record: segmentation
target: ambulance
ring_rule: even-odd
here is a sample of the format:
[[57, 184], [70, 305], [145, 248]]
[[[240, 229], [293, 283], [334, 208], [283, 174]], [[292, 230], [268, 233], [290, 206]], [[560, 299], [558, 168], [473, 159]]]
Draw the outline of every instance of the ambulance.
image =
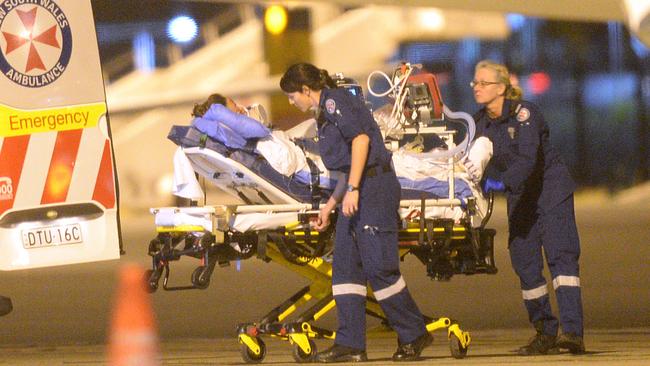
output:
[[6, 271], [117, 259], [121, 252], [118, 194], [115, 164], [96, 34], [90, 0], [0, 0], [0, 121], [0, 270]]

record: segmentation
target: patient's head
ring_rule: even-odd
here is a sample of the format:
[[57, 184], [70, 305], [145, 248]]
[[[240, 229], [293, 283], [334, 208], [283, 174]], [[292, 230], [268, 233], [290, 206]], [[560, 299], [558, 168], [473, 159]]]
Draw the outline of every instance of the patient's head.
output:
[[192, 117], [202, 117], [210, 108], [214, 104], [220, 104], [226, 106], [230, 110], [237, 113], [244, 114], [244, 109], [235, 103], [232, 99], [225, 97], [220, 94], [216, 93], [210, 95], [203, 103], [194, 105], [192, 113]]

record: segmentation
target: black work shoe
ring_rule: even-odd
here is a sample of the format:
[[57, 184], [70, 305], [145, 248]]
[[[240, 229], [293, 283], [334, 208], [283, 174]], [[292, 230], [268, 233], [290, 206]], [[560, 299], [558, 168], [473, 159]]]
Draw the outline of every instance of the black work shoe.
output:
[[10, 298], [4, 296], [0, 296], [0, 316], [3, 316], [9, 314], [13, 309], [12, 302]]
[[328, 363], [343, 362], [362, 362], [367, 361], [367, 355], [365, 350], [358, 349], [342, 345], [334, 344], [333, 346], [323, 352], [317, 353], [314, 359], [314, 362]]
[[425, 332], [424, 334], [414, 340], [413, 342], [399, 345], [395, 353], [393, 354], [392, 359], [394, 361], [415, 361], [419, 359], [423, 349], [430, 345], [433, 341], [433, 338], [429, 332]]
[[539, 355], [558, 354], [559, 350], [556, 345], [556, 341], [557, 337], [555, 336], [543, 334], [538, 332], [529, 342], [527, 345], [523, 346], [517, 350], [517, 354], [523, 356]]
[[579, 336], [574, 333], [563, 333], [557, 338], [556, 343], [557, 346], [562, 349], [568, 349], [570, 353], [575, 354], [585, 354], [585, 347], [583, 337]]

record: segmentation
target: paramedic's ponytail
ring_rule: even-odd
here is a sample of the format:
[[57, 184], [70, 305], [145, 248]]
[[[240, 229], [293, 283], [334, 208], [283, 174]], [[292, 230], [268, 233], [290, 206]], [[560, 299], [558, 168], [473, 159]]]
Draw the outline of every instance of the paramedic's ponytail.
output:
[[337, 87], [336, 83], [329, 75], [328, 71], [324, 69], [320, 70], [321, 83], [324, 87], [331, 88], [335, 88]]
[[286, 93], [301, 92], [303, 84], [313, 90], [317, 91], [328, 88], [335, 88], [336, 84], [327, 71], [308, 63], [299, 63], [290, 66], [280, 80], [280, 88]]
[[517, 101], [521, 100], [523, 96], [523, 92], [521, 88], [518, 86], [513, 85], [508, 83], [507, 88], [505, 95], [505, 98], [511, 100]]

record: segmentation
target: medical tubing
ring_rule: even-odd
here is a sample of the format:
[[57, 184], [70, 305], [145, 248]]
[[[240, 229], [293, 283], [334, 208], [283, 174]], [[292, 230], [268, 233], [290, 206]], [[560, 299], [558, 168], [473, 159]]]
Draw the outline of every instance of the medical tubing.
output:
[[[382, 71], [378, 70], [374, 70], [376, 71], [371, 72], [367, 79], [367, 84], [368, 92], [372, 95], [376, 97], [382, 97], [386, 96], [392, 92], [398, 84], [393, 84], [390, 78], [387, 74]], [[390, 86], [388, 90], [383, 93], [377, 93], [372, 90], [370, 83], [370, 81], [374, 74], [378, 74], [383, 77], [387, 80]]]
[[[388, 95], [395, 90], [395, 100], [390, 114], [386, 123], [386, 136], [392, 135], [393, 131], [396, 130], [403, 125], [404, 121], [403, 110], [403, 106], [408, 90], [404, 88], [412, 72], [413, 68], [409, 66], [402, 77], [396, 78], [398, 80], [394, 83], [387, 74], [379, 70], [374, 71], [367, 77], [367, 86], [370, 94], [377, 97], [383, 97]], [[379, 74], [388, 81], [390, 88], [382, 93], [378, 93], [373, 90], [370, 85], [370, 82], [374, 74]], [[397, 123], [390, 123], [391, 120]]]
[[397, 90], [397, 94], [395, 98], [395, 102], [391, 116], [391, 118], [395, 118], [399, 116], [400, 118], [399, 122], [402, 123], [403, 115], [403, 108], [408, 91], [405, 87], [412, 71], [412, 68], [408, 68], [401, 80], [397, 83], [395, 85], [399, 84], [399, 88]]

